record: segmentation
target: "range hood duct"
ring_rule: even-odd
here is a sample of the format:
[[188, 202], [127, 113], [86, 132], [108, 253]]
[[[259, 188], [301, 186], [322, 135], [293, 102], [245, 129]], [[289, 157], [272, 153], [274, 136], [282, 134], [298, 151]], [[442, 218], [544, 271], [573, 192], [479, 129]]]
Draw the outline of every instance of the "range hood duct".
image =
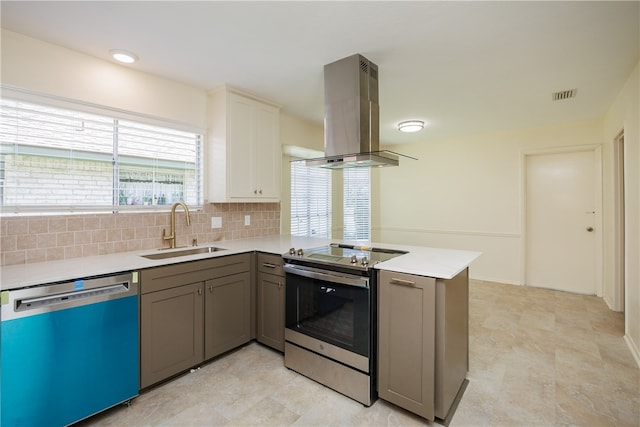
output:
[[399, 162], [397, 152], [379, 151], [378, 66], [361, 55], [356, 54], [324, 66], [324, 119], [325, 157], [321, 158], [306, 160], [306, 165], [335, 169], [354, 167], [368, 167], [397, 166]]

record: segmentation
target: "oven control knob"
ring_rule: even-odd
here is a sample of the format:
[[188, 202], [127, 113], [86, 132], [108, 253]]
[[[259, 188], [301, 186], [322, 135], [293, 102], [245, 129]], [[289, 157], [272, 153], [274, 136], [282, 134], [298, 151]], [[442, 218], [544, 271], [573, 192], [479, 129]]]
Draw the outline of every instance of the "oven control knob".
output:
[[356, 255], [352, 255], [350, 259], [350, 261], [352, 264], [356, 264], [357, 263], [357, 259]]
[[297, 251], [297, 255], [299, 256], [303, 256], [303, 251], [302, 249], [298, 249]]
[[293, 247], [289, 249], [289, 254], [291, 255], [295, 255], [296, 251], [294, 247]]
[[363, 256], [361, 260], [362, 267], [363, 266], [367, 266], [369, 262], [368, 261], [367, 257], [365, 256]]

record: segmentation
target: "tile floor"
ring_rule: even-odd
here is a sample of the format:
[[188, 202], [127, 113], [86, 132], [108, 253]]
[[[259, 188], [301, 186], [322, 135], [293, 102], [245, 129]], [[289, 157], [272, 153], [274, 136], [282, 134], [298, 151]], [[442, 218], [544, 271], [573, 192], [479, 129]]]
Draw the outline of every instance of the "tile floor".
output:
[[[478, 281], [470, 281], [470, 361], [469, 384], [450, 425], [455, 426], [640, 426], [640, 376], [638, 367], [622, 337], [624, 316], [610, 311], [600, 298], [540, 289]], [[288, 426], [387, 426], [436, 425], [380, 400], [368, 408], [285, 368], [280, 354], [256, 343], [252, 343], [193, 372], [145, 392], [133, 401], [131, 407], [119, 406], [84, 421], [81, 425], [144, 426]]]

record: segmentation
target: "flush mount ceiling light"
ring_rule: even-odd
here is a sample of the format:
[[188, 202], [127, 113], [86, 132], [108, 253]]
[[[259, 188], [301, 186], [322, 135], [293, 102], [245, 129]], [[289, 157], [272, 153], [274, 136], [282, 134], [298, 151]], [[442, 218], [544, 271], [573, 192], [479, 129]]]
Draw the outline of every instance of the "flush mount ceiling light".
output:
[[118, 61], [123, 63], [130, 64], [136, 62], [138, 59], [137, 55], [131, 52], [125, 50], [117, 49], [112, 49], [114, 50], [110, 50], [110, 52], [113, 58]]
[[407, 120], [409, 121], [404, 121], [399, 123], [398, 126], [398, 130], [402, 132], [416, 132], [422, 130], [424, 127], [424, 122], [419, 120]]

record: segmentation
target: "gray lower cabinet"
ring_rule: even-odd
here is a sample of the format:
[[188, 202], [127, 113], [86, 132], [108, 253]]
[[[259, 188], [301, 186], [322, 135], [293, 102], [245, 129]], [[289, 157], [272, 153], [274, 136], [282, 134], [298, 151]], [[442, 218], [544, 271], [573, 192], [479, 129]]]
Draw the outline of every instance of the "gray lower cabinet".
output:
[[438, 279], [436, 283], [436, 376], [435, 417], [443, 419], [448, 417], [451, 408], [466, 378], [469, 367], [469, 296], [468, 267], [453, 278], [448, 280]]
[[283, 259], [278, 255], [258, 253], [258, 274], [257, 279], [258, 295], [257, 340], [260, 342], [282, 352], [284, 351], [285, 305], [285, 278], [283, 268]]
[[143, 270], [140, 274], [140, 389], [144, 388], [184, 371], [208, 359], [251, 340], [251, 254], [240, 254], [182, 263]]
[[206, 281], [205, 286], [205, 359], [209, 359], [241, 345], [251, 340], [251, 329], [250, 325], [251, 315], [250, 286], [250, 272], [246, 272]]
[[378, 391], [379, 397], [430, 420], [434, 420], [435, 348], [435, 325], [436, 279], [386, 271], [381, 271], [379, 283], [379, 314]]
[[141, 295], [140, 302], [141, 377], [140, 388], [146, 387], [187, 369], [203, 361], [203, 315], [204, 303], [202, 282], [200, 282]]
[[378, 372], [379, 378], [378, 393], [381, 398], [430, 420], [437, 418], [446, 420], [466, 378], [469, 366], [468, 351], [468, 268], [451, 279], [439, 279], [385, 271], [380, 271], [379, 290], [379, 339]]

